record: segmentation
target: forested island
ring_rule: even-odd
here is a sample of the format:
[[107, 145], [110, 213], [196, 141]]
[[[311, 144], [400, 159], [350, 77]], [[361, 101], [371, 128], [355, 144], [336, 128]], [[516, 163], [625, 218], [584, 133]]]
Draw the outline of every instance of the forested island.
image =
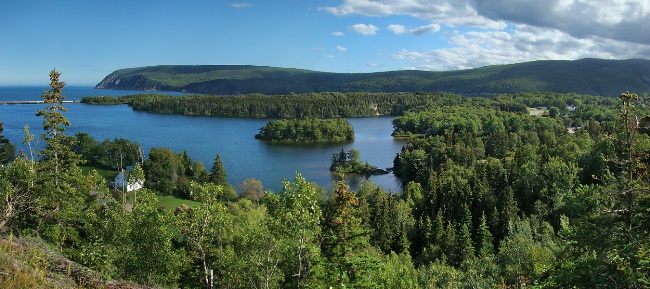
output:
[[354, 131], [352, 125], [346, 120], [341, 118], [335, 119], [325, 119], [308, 118], [304, 119], [283, 119], [270, 121], [260, 128], [258, 133], [254, 137], [264, 141], [290, 143], [307, 143], [324, 142], [335, 143], [350, 142], [354, 141]]
[[341, 175], [350, 174], [375, 175], [386, 174], [390, 172], [373, 166], [367, 163], [369, 162], [362, 163], [360, 156], [360, 152], [356, 149], [352, 148], [346, 152], [343, 147], [340, 152], [332, 154], [330, 169], [330, 171]]
[[[9, 288], [36, 288], [64, 280], [69, 288], [133, 288], [126, 280], [153, 287], [174, 288], [532, 288], [643, 288], [650, 284], [650, 194], [650, 172], [648, 168], [650, 96], [624, 92], [608, 97], [576, 94], [528, 93], [475, 97], [438, 93], [409, 93], [386, 96], [385, 105], [373, 98], [379, 111], [391, 111], [396, 117], [393, 123], [396, 133], [422, 135], [411, 139], [394, 160], [394, 173], [404, 182], [403, 192], [387, 192], [370, 182], [364, 182], [353, 192], [343, 179], [328, 190], [309, 182], [298, 172], [293, 180], [283, 180], [280, 192], [256, 193], [254, 183], [237, 195], [229, 193], [224, 169], [218, 156], [210, 172], [191, 158], [191, 154], [153, 147], [145, 157], [135, 153], [135, 162], [141, 162], [146, 187], [130, 192], [112, 190], [94, 167], [83, 173], [83, 162], [108, 165], [132, 153], [137, 140], [96, 142], [82, 134], [68, 137], [60, 74], [51, 71], [51, 89], [42, 96], [47, 105], [36, 113], [43, 118], [43, 149], [33, 150], [34, 135], [25, 129], [25, 142], [31, 150], [8, 156], [10, 143], [0, 135], [0, 152], [4, 153], [0, 167], [0, 266], [0, 283]], [[328, 109], [344, 110], [351, 102], [385, 95], [360, 93], [357, 100], [350, 94], [337, 94]], [[157, 200], [171, 196], [190, 198], [181, 207], [162, 209]], [[531, 108], [548, 108], [548, 115], [530, 114]], [[273, 97], [255, 96], [256, 101], [267, 100], [277, 106]], [[344, 151], [346, 162], [354, 157]]]

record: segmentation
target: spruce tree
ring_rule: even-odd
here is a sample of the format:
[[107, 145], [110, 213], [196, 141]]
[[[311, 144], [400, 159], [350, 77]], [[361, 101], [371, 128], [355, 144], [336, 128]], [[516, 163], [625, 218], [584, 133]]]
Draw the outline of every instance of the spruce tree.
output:
[[474, 257], [474, 251], [475, 249], [472, 243], [470, 229], [469, 231], [469, 226], [467, 223], [463, 223], [460, 228], [456, 247], [458, 253], [456, 262], [458, 266], [463, 262], [469, 260]]
[[224, 186], [228, 185], [227, 179], [227, 175], [222, 162], [219, 154], [217, 154], [213, 165], [210, 172], [210, 179], [209, 177], [210, 182], [214, 183], [215, 184]]
[[494, 240], [492, 235], [487, 224], [487, 219], [484, 212], [483, 212], [478, 230], [477, 229], [476, 246], [476, 252], [479, 257], [483, 258], [490, 255], [494, 253], [494, 243], [493, 245]]
[[369, 233], [362, 222], [359, 200], [354, 192], [349, 192], [348, 187], [343, 181], [339, 181], [337, 189], [333, 198], [329, 200], [326, 206], [322, 229], [323, 234], [322, 251], [328, 262], [328, 275], [334, 278], [333, 282], [352, 288], [370, 286], [369, 282], [372, 278], [373, 271], [377, 269], [378, 260], [374, 259], [369, 239]]
[[59, 80], [60, 73], [53, 69], [50, 74], [50, 91], [44, 91], [42, 97], [46, 105], [44, 109], [38, 111], [36, 115], [44, 117], [43, 128], [45, 132], [41, 137], [45, 142], [45, 148], [39, 153], [41, 157], [37, 171], [38, 178], [37, 187], [39, 194], [34, 209], [33, 220], [42, 235], [60, 246], [69, 241], [78, 239], [78, 226], [83, 217], [83, 209], [88, 197], [79, 189], [83, 187], [83, 175], [78, 165], [82, 162], [80, 157], [71, 150], [75, 142], [74, 138], [64, 135], [65, 127], [70, 126], [69, 120], [64, 117], [62, 113], [68, 111], [62, 105], [65, 98], [61, 93], [65, 83]]

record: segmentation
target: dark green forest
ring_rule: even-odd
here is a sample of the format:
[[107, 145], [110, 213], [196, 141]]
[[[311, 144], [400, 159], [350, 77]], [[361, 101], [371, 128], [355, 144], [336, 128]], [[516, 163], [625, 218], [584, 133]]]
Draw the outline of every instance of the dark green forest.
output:
[[96, 87], [110, 89], [176, 91], [207, 94], [232, 95], [258, 93], [269, 95], [332, 92], [416, 92], [420, 91], [435, 92], [443, 91], [467, 95], [489, 95], [508, 93], [545, 91], [561, 93], [575, 93], [612, 96], [627, 90], [638, 93], [650, 90], [650, 61], [641, 59], [619, 60], [582, 59], [573, 61], [559, 61], [553, 60], [528, 62], [504, 65], [496, 65], [464, 70], [436, 72], [428, 71], [394, 71], [370, 73], [334, 73], [275, 67], [236, 65], [167, 65], [122, 69], [115, 71], [104, 78]]
[[[63, 106], [62, 84], [56, 71], [51, 72], [51, 90], [42, 94], [47, 106], [36, 114], [43, 119], [45, 148], [37, 152], [26, 152], [5, 160], [0, 169], [0, 229], [4, 233], [0, 245], [0, 269], [10, 256], [36, 256], [26, 265], [45, 270], [51, 267], [39, 251], [10, 251], [16, 238], [41, 240], [70, 259], [100, 274], [99, 280], [129, 280], [140, 284], [168, 288], [379, 288], [647, 288], [650, 284], [650, 209], [648, 164], [650, 147], [648, 94], [619, 93], [607, 97], [576, 94], [536, 93], [507, 94], [488, 97], [468, 97], [445, 93], [360, 94], [359, 100], [371, 96], [380, 113], [399, 116], [393, 121], [396, 134], [410, 136], [409, 142], [394, 159], [394, 173], [404, 182], [403, 192], [388, 192], [367, 181], [352, 192], [343, 179], [328, 190], [309, 182], [297, 172], [294, 180], [282, 180], [282, 190], [255, 197], [231, 193], [219, 155], [210, 171], [190, 159], [191, 152], [179, 153], [163, 148], [152, 149], [142, 164], [145, 188], [126, 193], [110, 190], [95, 170], [83, 175], [79, 166], [84, 162], [99, 162], [113, 147], [130, 144], [119, 140], [107, 141], [105, 150], [82, 135], [67, 136], [64, 129], [70, 125]], [[168, 194], [184, 196], [198, 202], [195, 206], [180, 206], [174, 212], [156, 207], [156, 198]], [[0, 281], [15, 287], [36, 287], [44, 274], [22, 275], [21, 280], [1, 273]], [[78, 287], [104, 288], [107, 283], [78, 280]], [[355, 100], [352, 94], [331, 94], [351, 102], [339, 102], [346, 107]], [[0, 136], [0, 149], [9, 146]], [[272, 102], [274, 97], [255, 96]], [[28, 131], [25, 142], [34, 141]], [[531, 113], [532, 109], [544, 112], [539, 115]], [[344, 109], [331, 104], [328, 109]]]
[[270, 121], [259, 129], [259, 133], [255, 135], [255, 138], [266, 141], [290, 143], [303, 143], [324, 142], [337, 143], [354, 141], [354, 131], [352, 126], [346, 119], [325, 119], [307, 118], [305, 119], [283, 119]]
[[[255, 94], [231, 96], [213, 95], [198, 95], [176, 96], [153, 94], [141, 94], [116, 97], [108, 96], [86, 97], [82, 98], [81, 102], [91, 104], [127, 104], [136, 110], [160, 113], [169, 113], [189, 115], [236, 117], [291, 118], [340, 118], [385, 115], [398, 116], [411, 109], [438, 104], [451, 104], [465, 101], [465, 97], [455, 94], [438, 92], [434, 93], [367, 93], [363, 92], [349, 93], [336, 93], [318, 93], [279, 95], [267, 95]], [[524, 106], [511, 108], [525, 110]]]

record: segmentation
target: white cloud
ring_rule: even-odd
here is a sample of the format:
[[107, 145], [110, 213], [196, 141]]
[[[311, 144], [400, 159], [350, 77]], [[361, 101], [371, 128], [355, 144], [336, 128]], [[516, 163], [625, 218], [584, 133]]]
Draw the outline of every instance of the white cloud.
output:
[[239, 3], [230, 3], [229, 6], [236, 8], [248, 8], [253, 6], [253, 4], [251, 3], [241, 2], [237, 2]]
[[381, 30], [377, 27], [371, 24], [357, 24], [347, 27], [352, 31], [356, 32], [365, 36], [375, 35], [377, 31]]
[[403, 15], [408, 15], [434, 23], [439, 23], [451, 26], [457, 26], [466, 25], [497, 29], [504, 29], [507, 25], [502, 21], [495, 21], [478, 14], [472, 3], [476, 0], [409, 0], [401, 1], [379, 0], [344, 0], [342, 5], [334, 7], [323, 7], [319, 9], [337, 16], [355, 15], [376, 16]]
[[330, 54], [327, 54], [323, 56], [326, 58], [333, 59], [337, 58], [335, 56]]
[[585, 38], [598, 37], [625, 41], [635, 43], [650, 44], [650, 1], [644, 0], [602, 0], [594, 1], [560, 0], [549, 3], [542, 1], [496, 0], [483, 0], [481, 1], [474, 1], [473, 5], [478, 13], [489, 18], [543, 28], [557, 29], [576, 38]]
[[323, 47], [312, 47], [312, 50], [315, 51], [326, 51], [327, 49]]
[[382, 65], [375, 63], [369, 63], [366, 65], [373, 67], [382, 67]]
[[[343, 0], [339, 6], [319, 8], [335, 16], [358, 15], [375, 17], [408, 16], [426, 21], [431, 24], [410, 29], [403, 25], [395, 24], [388, 25], [385, 29], [396, 34], [410, 33], [416, 35], [437, 32], [444, 26], [449, 32], [438, 36], [448, 38], [445, 47], [432, 50], [408, 47], [392, 54], [394, 58], [404, 62], [401, 66], [432, 70], [459, 69], [536, 60], [575, 59], [591, 57], [609, 59], [650, 58], [650, 0], [596, 0], [592, 1], [578, 0], [528, 1], [514, 0]], [[349, 28], [365, 35], [374, 35], [380, 29], [368, 29], [368, 25], [358, 24]], [[454, 27], [459, 31], [453, 32]]]
[[511, 34], [503, 31], [473, 31], [462, 33], [457, 32], [452, 36], [450, 41], [451, 47], [426, 51], [415, 51], [404, 49], [392, 55], [394, 59], [408, 61], [420, 70], [448, 70], [472, 68], [490, 65], [514, 63], [536, 60], [557, 60], [587, 58], [620, 59], [633, 58], [643, 55], [650, 56], [650, 48], [640, 44], [631, 44], [604, 38], [586, 39], [575, 38], [560, 31], [543, 29], [519, 24]]
[[342, 36], [346, 35], [344, 33], [339, 31], [332, 32], [332, 35], [335, 36]]
[[398, 35], [403, 34], [407, 32], [414, 35], [421, 35], [423, 34], [436, 32], [440, 30], [441, 26], [437, 24], [433, 24], [422, 26], [415, 28], [411, 29], [407, 31], [406, 27], [402, 25], [396, 24], [392, 24], [387, 26], [387, 30], [391, 31], [395, 34]]
[[409, 30], [410, 33], [414, 35], [420, 35], [428, 33], [431, 33], [439, 31], [441, 28], [441, 26], [437, 24], [432, 24], [428, 25], [419, 27]]
[[402, 34], [406, 32], [406, 30], [405, 26], [397, 24], [390, 24], [392, 25], [388, 25], [387, 29], [397, 35], [398, 35]]
[[577, 38], [586, 38], [597, 37], [650, 45], [650, 1], [644, 0], [601, 0], [593, 1], [571, 0], [535, 1], [507, 0], [410, 0], [400, 1], [378, 0], [343, 0], [342, 5], [331, 7], [324, 7], [319, 9], [337, 16], [354, 15], [377, 16], [405, 15], [451, 27], [466, 26], [471, 26], [489, 29], [506, 29], [507, 23], [524, 24], [535, 27], [556, 29]]
[[341, 52], [346, 51], [347, 51], [347, 48], [339, 45], [337, 45], [336, 48], [338, 51], [343, 51]]

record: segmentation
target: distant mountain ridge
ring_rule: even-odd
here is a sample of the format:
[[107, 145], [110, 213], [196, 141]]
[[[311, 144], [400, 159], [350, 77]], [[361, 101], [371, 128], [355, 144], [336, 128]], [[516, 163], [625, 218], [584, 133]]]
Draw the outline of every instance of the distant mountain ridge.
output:
[[105, 77], [95, 88], [102, 89], [177, 91], [225, 95], [259, 93], [272, 95], [279, 94], [321, 92], [398, 92], [441, 91], [472, 95], [544, 91], [562, 93], [576, 93], [611, 96], [615, 96], [624, 91], [639, 93], [650, 91], [650, 60], [638, 59], [620, 60], [582, 59], [573, 61], [546, 60], [504, 65], [495, 65], [472, 69], [439, 72], [407, 70], [369, 73], [332, 73], [290, 68], [244, 65], [165, 65], [123, 69], [117, 70]]

